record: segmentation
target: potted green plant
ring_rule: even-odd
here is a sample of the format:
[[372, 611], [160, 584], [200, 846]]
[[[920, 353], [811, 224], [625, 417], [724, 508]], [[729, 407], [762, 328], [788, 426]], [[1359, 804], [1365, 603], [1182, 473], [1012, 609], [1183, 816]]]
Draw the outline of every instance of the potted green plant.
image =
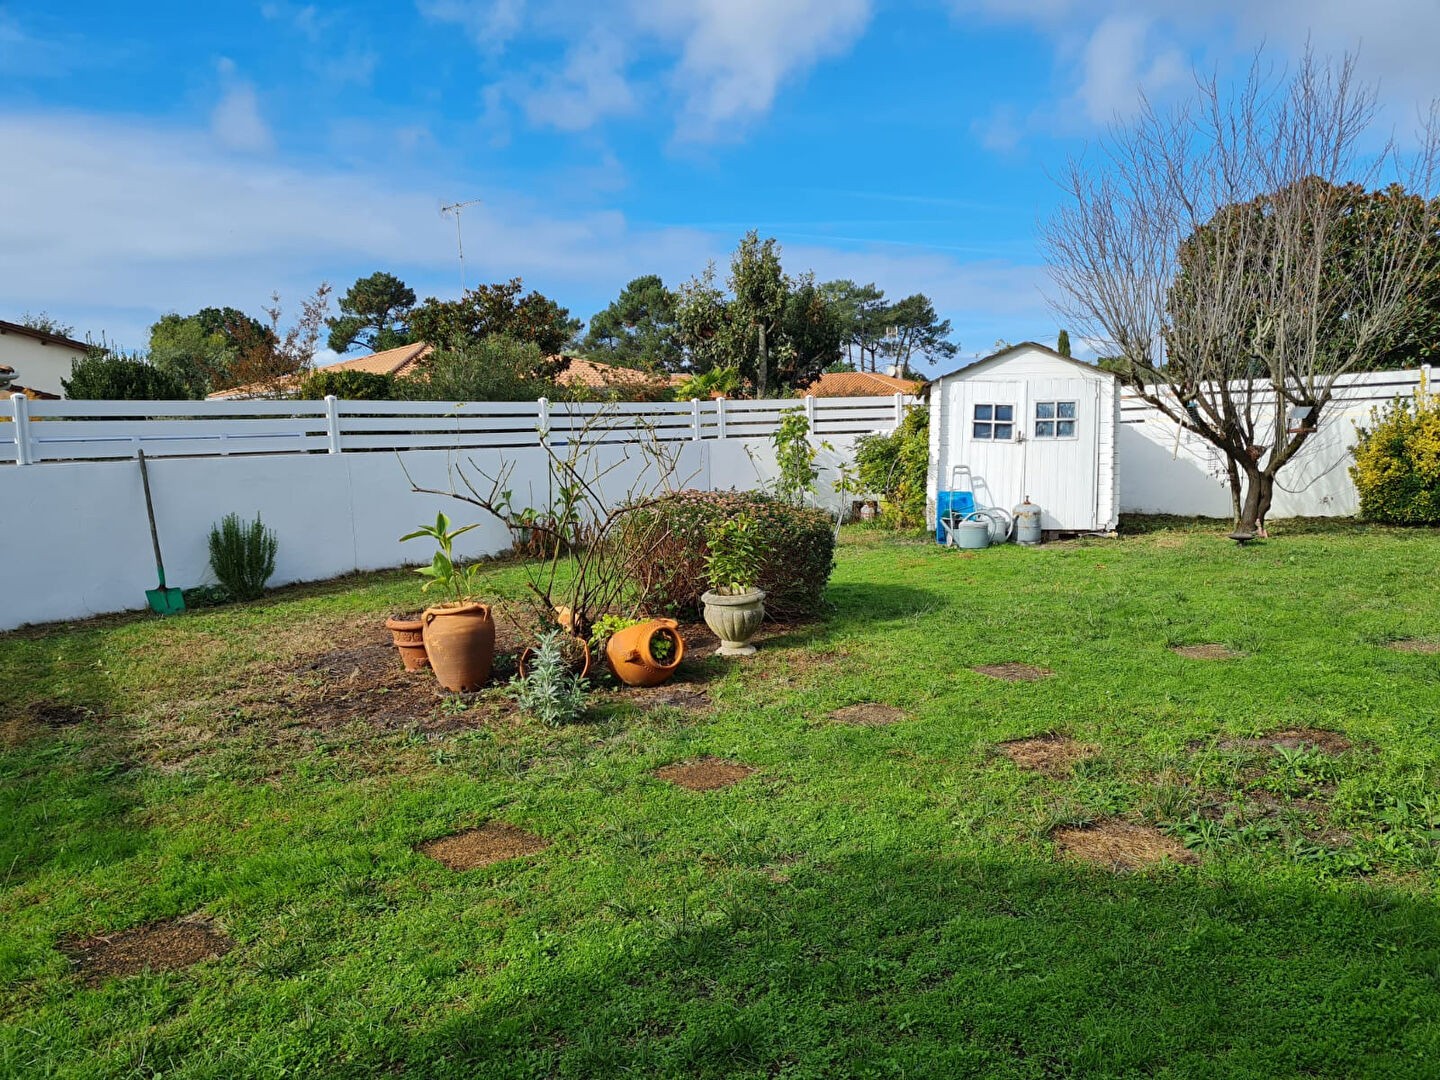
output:
[[645, 687], [659, 685], [674, 675], [684, 655], [684, 643], [675, 620], [667, 618], [628, 618], [607, 614], [592, 623], [591, 640], [592, 649], [604, 655], [612, 674], [625, 685]]
[[756, 522], [752, 516], [743, 514], [716, 524], [708, 533], [706, 568], [710, 589], [702, 595], [705, 622], [721, 641], [718, 655], [741, 656], [753, 654], [756, 650], [749, 642], [763, 622], [765, 592], [755, 586], [763, 554]]
[[454, 540], [477, 526], [473, 524], [452, 529], [448, 518], [443, 512], [438, 514], [434, 524], [424, 526], [401, 537], [402, 541], [430, 537], [438, 546], [430, 564], [415, 571], [426, 579], [421, 591], [437, 589], [446, 597], [444, 602], [425, 609], [421, 616], [423, 642], [427, 656], [440, 684], [449, 691], [474, 691], [489, 681], [493, 662], [495, 627], [490, 607], [475, 600], [479, 579], [479, 568], [456, 566], [454, 555]]

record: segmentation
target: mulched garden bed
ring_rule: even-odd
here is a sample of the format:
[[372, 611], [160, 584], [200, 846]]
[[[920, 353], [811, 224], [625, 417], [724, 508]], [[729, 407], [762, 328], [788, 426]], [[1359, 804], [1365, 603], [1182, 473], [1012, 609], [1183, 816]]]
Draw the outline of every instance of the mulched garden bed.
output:
[[503, 822], [489, 822], [482, 826], [419, 844], [417, 850], [455, 871], [471, 870], [514, 858], [531, 855], [543, 850], [551, 844], [548, 840]]
[[973, 668], [975, 672], [994, 678], [1009, 682], [1025, 681], [1029, 682], [1041, 680], [1053, 676], [1054, 672], [1045, 668], [1023, 663], [1010, 662], [992, 665], [980, 665]]
[[832, 720], [854, 726], [875, 727], [892, 725], [903, 721], [908, 718], [904, 711], [893, 706], [872, 702], [867, 702], [849, 705], [832, 711], [829, 715]]
[[1417, 639], [1402, 639], [1389, 642], [1386, 647], [1394, 651], [1407, 653], [1428, 655], [1433, 654], [1440, 654], [1440, 642]]
[[673, 764], [655, 770], [655, 775], [661, 779], [692, 791], [710, 791], [730, 787], [752, 774], [755, 770], [747, 766], [717, 758], [707, 757], [692, 762]]
[[1051, 831], [1050, 837], [1062, 854], [1070, 858], [1117, 871], [1142, 869], [1168, 860], [1192, 866], [1199, 861], [1195, 854], [1173, 839], [1153, 827], [1138, 825], [1116, 818], [1109, 818], [1085, 826], [1059, 827]]
[[1034, 737], [1012, 740], [998, 744], [997, 749], [1021, 769], [1037, 772], [1049, 776], [1063, 776], [1072, 771], [1074, 765], [1094, 755], [1095, 748], [1062, 735], [1052, 733]]
[[64, 942], [58, 945], [87, 985], [94, 986], [111, 977], [124, 977], [146, 972], [166, 972], [184, 969], [197, 963], [224, 955], [234, 946], [232, 940], [200, 917], [154, 923], [111, 934]]

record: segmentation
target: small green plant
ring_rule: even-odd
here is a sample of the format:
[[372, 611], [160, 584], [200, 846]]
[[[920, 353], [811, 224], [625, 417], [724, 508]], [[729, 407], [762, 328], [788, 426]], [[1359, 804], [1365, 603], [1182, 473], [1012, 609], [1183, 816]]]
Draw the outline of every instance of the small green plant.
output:
[[809, 442], [809, 422], [803, 409], [793, 409], [782, 412], [779, 425], [772, 438], [779, 472], [775, 485], [776, 495], [787, 503], [797, 506], [803, 505], [806, 497], [813, 494], [818, 473], [814, 462], [819, 450]]
[[565, 655], [565, 633], [555, 630], [543, 634], [530, 654], [524, 675], [517, 676], [512, 682], [512, 697], [521, 709], [547, 725], [556, 727], [575, 721], [583, 713], [587, 682], [573, 671]]
[[610, 637], [616, 633], [639, 624], [643, 620], [608, 614], [604, 614], [592, 623], [589, 641], [593, 649], [597, 654], [603, 651]]
[[740, 595], [753, 589], [764, 557], [755, 519], [746, 513], [720, 522], [712, 527], [707, 537], [708, 555], [706, 559], [706, 570], [710, 586], [715, 592], [727, 595]]
[[649, 646], [652, 657], [660, 664], [668, 664], [675, 653], [676, 644], [673, 632], [667, 629], [660, 629], [655, 632], [650, 639]]
[[264, 526], [258, 513], [252, 522], [243, 521], [238, 514], [230, 513], [210, 530], [209, 549], [211, 567], [225, 592], [231, 599], [242, 601], [253, 600], [262, 595], [267, 582], [274, 572], [278, 541], [275, 532]]
[[473, 523], [452, 530], [448, 516], [441, 512], [433, 525], [426, 525], [401, 537], [401, 542], [426, 537], [436, 540], [438, 547], [430, 565], [417, 568], [416, 573], [427, 579], [422, 586], [422, 591], [427, 592], [432, 588], [439, 588], [451, 603], [463, 603], [477, 593], [480, 568], [476, 566], [456, 566], [454, 559], [454, 542], [457, 537], [479, 526]]

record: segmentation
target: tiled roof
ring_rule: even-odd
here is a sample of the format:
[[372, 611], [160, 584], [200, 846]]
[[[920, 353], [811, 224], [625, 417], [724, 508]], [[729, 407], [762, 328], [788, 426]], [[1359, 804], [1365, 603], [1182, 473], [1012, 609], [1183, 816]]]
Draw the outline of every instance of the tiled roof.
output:
[[884, 374], [868, 372], [830, 372], [822, 375], [803, 392], [808, 395], [816, 397], [844, 397], [887, 396], [895, 393], [914, 394], [925, 384], [923, 379], [904, 379]]
[[[641, 370], [620, 367], [576, 357], [568, 357], [568, 364], [555, 379], [560, 386], [584, 386], [597, 389], [675, 385], [684, 380], [682, 376], [653, 374]], [[432, 347], [424, 343], [416, 343], [339, 362], [316, 369], [325, 371], [348, 370], [391, 375], [399, 377], [409, 375], [432, 352]], [[288, 389], [298, 384], [298, 379], [291, 375], [263, 388], [258, 385], [237, 387], [211, 394], [209, 398], [247, 398], [265, 390]]]
[[88, 344], [65, 336], [34, 329], [21, 324], [0, 320], [0, 334], [16, 334], [33, 338], [47, 345], [51, 344], [60, 345], [76, 351], [87, 351], [92, 347]]

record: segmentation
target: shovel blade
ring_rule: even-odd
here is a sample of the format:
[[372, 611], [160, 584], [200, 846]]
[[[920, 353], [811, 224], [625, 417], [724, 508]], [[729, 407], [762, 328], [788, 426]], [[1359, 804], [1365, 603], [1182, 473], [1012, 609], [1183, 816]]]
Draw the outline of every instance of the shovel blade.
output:
[[158, 614], [165, 615], [183, 612], [185, 608], [182, 590], [178, 588], [158, 588], [146, 591], [146, 596], [150, 609]]

